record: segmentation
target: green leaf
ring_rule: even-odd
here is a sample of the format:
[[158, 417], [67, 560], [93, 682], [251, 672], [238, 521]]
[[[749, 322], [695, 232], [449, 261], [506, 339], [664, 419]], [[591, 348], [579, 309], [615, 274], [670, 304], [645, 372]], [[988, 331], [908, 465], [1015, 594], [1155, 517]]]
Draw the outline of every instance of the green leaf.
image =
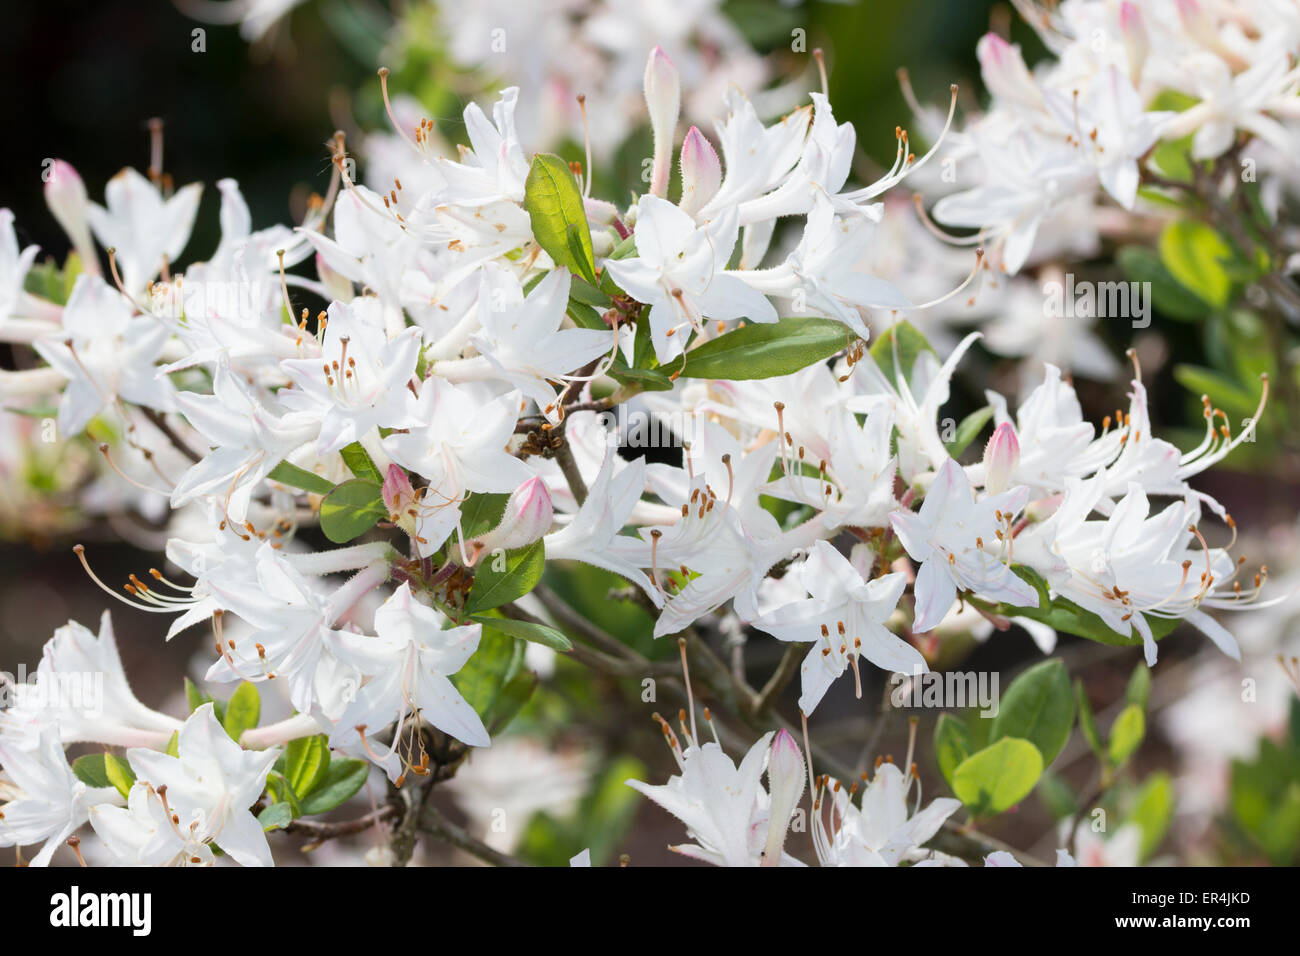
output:
[[334, 488], [334, 484], [319, 476], [286, 461], [282, 461], [268, 473], [268, 477], [273, 480], [312, 493], [323, 495], [329, 494]]
[[270, 831], [286, 827], [293, 819], [293, 813], [291, 805], [287, 802], [276, 802], [265, 808], [259, 813], [257, 818], [264, 831]]
[[992, 417], [994, 410], [989, 404], [967, 415], [957, 427], [954, 437], [951, 441], [945, 442], [945, 446], [950, 456], [958, 458], [979, 434]]
[[543, 645], [562, 652], [567, 652], [573, 650], [573, 644], [566, 636], [553, 628], [542, 624], [501, 617], [495, 617], [481, 614], [471, 616], [472, 620], [494, 628], [506, 634], [527, 641]]
[[1001, 813], [1015, 805], [1031, 792], [1043, 771], [1043, 759], [1036, 747], [1028, 741], [1016, 738], [1006, 737], [966, 759], [954, 771], [952, 785], [955, 794], [977, 816], [986, 816]]
[[953, 775], [958, 766], [970, 756], [974, 749], [971, 744], [969, 727], [961, 718], [949, 713], [942, 713], [936, 725], [934, 735], [934, 746], [936, 761], [945, 780], [952, 786]]
[[461, 525], [466, 541], [471, 540], [484, 534], [498, 525], [502, 518], [510, 495], [503, 493], [473, 493], [465, 500], [461, 507]]
[[227, 704], [223, 725], [229, 735], [238, 743], [243, 732], [257, 726], [260, 716], [260, 696], [255, 684], [245, 681], [238, 686]]
[[492, 627], [484, 626], [478, 648], [468, 661], [451, 679], [456, 688], [481, 717], [489, 715], [504, 687], [522, 668], [525, 643]]
[[598, 311], [606, 310], [612, 307], [613, 303], [610, 297], [598, 288], [580, 277], [575, 276], [571, 281], [570, 294], [570, 299], [578, 302]]
[[1139, 705], [1145, 713], [1148, 707], [1151, 684], [1150, 668], [1144, 662], [1138, 664], [1132, 673], [1126, 689], [1125, 699], [1127, 703]]
[[188, 677], [184, 677], [184, 689], [188, 707], [190, 712], [192, 713], [205, 703], [209, 702], [213, 699], [200, 689], [188, 678]]
[[389, 517], [382, 499], [381, 485], [356, 478], [338, 485], [322, 499], [320, 509], [320, 526], [327, 538], [337, 544], [347, 543], [365, 533], [379, 521]]
[[1163, 315], [1175, 319], [1193, 321], [1204, 319], [1209, 313], [1209, 308], [1204, 301], [1177, 281], [1156, 252], [1145, 246], [1132, 245], [1121, 248], [1116, 254], [1116, 261], [1129, 281], [1149, 284], [1152, 306]]
[[1051, 659], [1035, 665], [1015, 679], [1002, 697], [997, 715], [993, 719], [991, 734], [993, 740], [1010, 737], [1028, 740], [1040, 751], [1044, 765], [1050, 765], [1068, 740], [1073, 725], [1075, 706], [1069, 676], [1061, 659]]
[[1061, 777], [1049, 771], [1044, 771], [1037, 788], [1037, 794], [1054, 821], [1073, 817], [1078, 808], [1077, 799], [1072, 789]]
[[82, 756], [73, 761], [72, 768], [75, 776], [89, 787], [100, 788], [114, 786], [107, 773], [106, 761], [110, 754], [104, 753], [96, 753]]
[[179, 757], [179, 731], [174, 731], [169, 739], [164, 752], [170, 756]]
[[492, 737], [504, 730], [531, 698], [538, 684], [538, 676], [531, 671], [521, 670], [512, 677], [502, 686], [487, 715], [485, 722]]
[[124, 798], [128, 796], [130, 790], [136, 779], [131, 767], [126, 760], [115, 755], [106, 753], [104, 756], [105, 772], [108, 780]]
[[577, 181], [567, 163], [556, 155], [539, 153], [534, 157], [525, 185], [524, 207], [528, 213], [534, 238], [556, 264], [567, 268], [593, 285], [597, 284], [590, 230]]
[[369, 772], [369, 762], [355, 759], [336, 759], [331, 761], [325, 773], [314, 791], [301, 800], [302, 815], [313, 815], [327, 812], [343, 804], [359, 791], [365, 783]]
[[1121, 712], [1111, 727], [1107, 753], [1111, 764], [1118, 767], [1124, 764], [1138, 749], [1145, 735], [1145, 712], [1139, 704], [1129, 704]]
[[283, 772], [286, 779], [297, 795], [306, 796], [312, 793], [327, 772], [330, 762], [330, 755], [327, 739], [323, 734], [291, 740], [285, 749]]
[[466, 612], [471, 615], [500, 606], [515, 600], [530, 592], [540, 579], [544, 570], [545, 562], [543, 541], [539, 540], [524, 548], [506, 552], [503, 563], [498, 555], [489, 554], [482, 558], [475, 575], [466, 606]]
[[355, 477], [382, 486], [384, 477], [364, 447], [358, 442], [354, 442], [341, 449], [340, 453], [346, 465]]
[[826, 318], [783, 318], [775, 323], [750, 323], [702, 344], [685, 355], [684, 365], [678, 366], [676, 361], [665, 369], [671, 371], [680, 366], [682, 376], [689, 378], [734, 380], [752, 380], [788, 375], [828, 358], [847, 347], [853, 336], [842, 323]]
[[1155, 850], [1163, 839], [1171, 823], [1174, 809], [1174, 789], [1170, 775], [1162, 771], [1152, 774], [1144, 783], [1137, 795], [1126, 819], [1138, 826], [1142, 834], [1139, 858], [1144, 860]]
[[1176, 280], [1203, 301], [1214, 307], [1224, 307], [1229, 301], [1232, 283], [1226, 267], [1234, 255], [1227, 242], [1208, 226], [1192, 220], [1182, 220], [1167, 224], [1159, 239], [1158, 246], [1163, 263]]
[[870, 346], [870, 355], [889, 380], [897, 384], [906, 378], [910, 379], [916, 360], [922, 352], [927, 351], [937, 354], [924, 335], [909, 322], [904, 320], [895, 323]]
[[1100, 736], [1084, 685], [1081, 679], [1075, 683], [1075, 696], [1078, 709], [1079, 725], [1085, 739], [1099, 759], [1103, 759], [1105, 752], [1101, 742]]
[[[294, 817], [301, 816], [303, 811], [298, 797], [292, 787], [279, 769], [273, 769], [267, 776], [266, 791], [272, 802], [286, 802], [290, 805]], [[276, 764], [277, 768], [283, 765], [283, 754]]]

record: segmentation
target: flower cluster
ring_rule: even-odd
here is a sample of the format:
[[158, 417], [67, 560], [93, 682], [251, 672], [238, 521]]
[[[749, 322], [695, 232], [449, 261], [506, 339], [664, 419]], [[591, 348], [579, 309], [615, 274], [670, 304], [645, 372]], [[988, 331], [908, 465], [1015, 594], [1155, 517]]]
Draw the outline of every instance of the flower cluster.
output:
[[[894, 167], [866, 186], [850, 182], [857, 131], [836, 118], [824, 90], [773, 124], [733, 85], [712, 134], [680, 123], [687, 74], [656, 47], [639, 76], [655, 144], [648, 190], [628, 203], [592, 196], [590, 169], [526, 149], [515, 114], [542, 110], [535, 87], [505, 89], [488, 113], [475, 104], [463, 111], [469, 144], [442, 156], [428, 120], [395, 127], [407, 151], [382, 189], [358, 184], [338, 143], [331, 186], [300, 225], [255, 228], [236, 182], [219, 182], [221, 241], [211, 258], [180, 268], [201, 190], [124, 169], [95, 204], [70, 164], [53, 166], [45, 197], [73, 247], [61, 297], [30, 292], [35, 248], [19, 249], [8, 213], [0, 223], [0, 340], [32, 351], [27, 368], [0, 373], [5, 404], [30, 411], [57, 405], [57, 431], [97, 442], [117, 493], [149, 509], [168, 503], [167, 575], [156, 569], [105, 591], [137, 611], [171, 616], [169, 637], [202, 625], [212, 631], [208, 681], [283, 687], [295, 715], [261, 728], [201, 697], [184, 723], [142, 706], [126, 684], [107, 616], [98, 637], [71, 623], [46, 645], [43, 670], [108, 674], [103, 717], [93, 721], [19, 696], [0, 724], [5, 795], [0, 844], [45, 844], [38, 863], [87, 820], [118, 862], [211, 863], [215, 846], [239, 864], [267, 863], [276, 806], [296, 820], [313, 790], [281, 753], [322, 738], [343, 767], [373, 763], [396, 785], [453, 769], [469, 748], [489, 747], [503, 712], [474, 705], [457, 674], [482, 660], [488, 634], [570, 650], [571, 614], [532, 593], [548, 563], [581, 562], [621, 576], [654, 619], [654, 637], [747, 628], [802, 646], [800, 712], [812, 718], [831, 685], [850, 672], [861, 697], [863, 661], [887, 672], [925, 673], [943, 627], [958, 618], [1024, 626], [1049, 650], [1059, 629], [1142, 648], [1153, 665], [1159, 637], [1184, 620], [1236, 657], [1233, 634], [1207, 611], [1256, 603], [1267, 575], [1211, 541], [1205, 520], [1236, 528], [1223, 506], [1190, 482], [1251, 437], [1267, 397], [1243, 429], [1205, 401], [1203, 441], [1186, 453], [1155, 434], [1140, 369], [1115, 416], [1094, 424], [1058, 366], [1038, 364], [1033, 388], [1014, 406], [1001, 393], [959, 427], [943, 416], [953, 376], [981, 333], [966, 335], [942, 358], [912, 323], [992, 271], [1018, 272], [1072, 207], [1132, 209], [1154, 143], [1191, 134], [1196, 158], [1218, 156], [1243, 134], [1285, 151], [1295, 100], [1300, 18], [1262, 28], [1279, 4], [1135, 3], [1069, 1], [1033, 19], [1058, 60], [1031, 74], [1015, 48], [991, 35], [979, 47], [991, 109], [949, 138], [957, 90], [926, 154], [916, 155], [899, 129]], [[949, 861], [921, 848], [960, 804], [944, 797], [909, 815], [912, 764], [881, 763], [862, 793], [822, 776], [786, 729], [760, 737], [737, 767], [717, 743], [699, 739], [692, 705], [683, 747], [663, 722], [680, 773], [663, 786], [634, 785], [688, 826], [687, 855], [726, 865], [796, 863], [784, 840], [807, 782], [816, 857], [827, 866]], [[963, 278], [936, 292], [868, 268], [907, 210], [883, 202], [886, 192], [939, 160], [943, 148], [979, 163], [980, 183], [940, 199], [933, 218], [981, 232]], [[681, 456], [649, 461], [621, 450], [617, 411], [629, 408], [680, 440]], [[86, 740], [130, 749], [74, 773], [63, 747]], [[1198, 97], [1180, 113], [1152, 108], [1169, 91]], [[983, 455], [963, 464], [962, 452], [991, 420]]]

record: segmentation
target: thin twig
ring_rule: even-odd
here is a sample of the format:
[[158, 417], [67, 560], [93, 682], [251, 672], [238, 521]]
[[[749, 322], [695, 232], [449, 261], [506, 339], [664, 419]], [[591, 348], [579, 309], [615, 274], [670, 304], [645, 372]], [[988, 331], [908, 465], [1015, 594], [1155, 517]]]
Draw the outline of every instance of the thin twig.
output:
[[454, 823], [432, 804], [428, 804], [424, 808], [421, 824], [422, 830], [466, 852], [491, 865], [506, 867], [525, 867], [530, 865], [523, 861], [494, 849], [471, 835], [461, 827]]

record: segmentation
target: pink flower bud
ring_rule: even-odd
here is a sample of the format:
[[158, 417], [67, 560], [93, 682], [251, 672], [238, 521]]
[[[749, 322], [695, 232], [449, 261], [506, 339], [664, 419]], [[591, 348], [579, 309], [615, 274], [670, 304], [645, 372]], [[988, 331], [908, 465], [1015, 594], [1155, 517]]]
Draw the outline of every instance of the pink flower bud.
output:
[[390, 464], [381, 489], [382, 498], [386, 507], [391, 515], [403, 516], [415, 500], [414, 490], [406, 473], [397, 464]]
[[1037, 104], [1041, 99], [1041, 94], [1022, 58], [1019, 47], [1010, 44], [998, 35], [990, 32], [984, 35], [977, 43], [977, 57], [981, 65], [981, 73], [987, 88], [998, 98], [1028, 104]]
[[480, 548], [487, 551], [516, 549], [533, 543], [550, 530], [554, 516], [552, 500], [544, 481], [538, 476], [523, 483], [509, 496], [500, 524], [476, 541]]
[[707, 139], [695, 126], [691, 126], [684, 140], [680, 158], [680, 165], [682, 181], [682, 195], [680, 207], [693, 216], [716, 194], [721, 184], [722, 171], [719, 157]]
[[73, 247], [83, 264], [83, 270], [92, 274], [99, 274], [98, 263], [90, 233], [88, 214], [89, 203], [84, 183], [73, 166], [65, 161], [55, 159], [46, 171], [44, 194], [47, 205], [56, 220], [68, 236]]
[[780, 865], [783, 846], [791, 818], [802, 796], [806, 780], [804, 759], [798, 745], [790, 733], [783, 729], [778, 731], [771, 744], [768, 766], [768, 781], [771, 798], [767, 837], [761, 865], [775, 867]]
[[984, 485], [986, 491], [995, 494], [1005, 490], [1019, 464], [1020, 454], [1018, 439], [1013, 425], [1008, 420], [998, 425], [986, 446], [984, 457], [985, 480]]
[[1141, 15], [1134, 4], [1126, 1], [1121, 4], [1119, 16], [1119, 23], [1128, 57], [1130, 74], [1130, 79], [1136, 84], [1149, 51], [1149, 39]]
[[680, 78], [676, 67], [660, 47], [656, 46], [649, 55], [644, 76], [644, 93], [653, 133], [654, 155], [650, 193], [661, 197], [666, 194], [676, 127], [680, 112]]

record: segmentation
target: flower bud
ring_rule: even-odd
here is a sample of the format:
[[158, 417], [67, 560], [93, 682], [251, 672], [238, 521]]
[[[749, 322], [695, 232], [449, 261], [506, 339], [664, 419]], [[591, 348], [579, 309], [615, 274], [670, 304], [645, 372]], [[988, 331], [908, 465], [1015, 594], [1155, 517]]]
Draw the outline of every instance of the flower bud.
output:
[[695, 126], [691, 126], [685, 137], [680, 157], [680, 164], [682, 183], [682, 196], [679, 206], [693, 216], [713, 198], [721, 184], [722, 169], [719, 157], [707, 139]]
[[414, 490], [406, 473], [397, 464], [390, 464], [381, 488], [382, 499], [391, 516], [402, 516], [411, 506], [415, 499]]
[[1149, 51], [1149, 39], [1141, 15], [1134, 4], [1126, 0], [1120, 5], [1119, 23], [1128, 57], [1130, 79], [1136, 86]]
[[65, 161], [55, 159], [49, 167], [44, 189], [45, 200], [53, 216], [68, 236], [73, 248], [82, 262], [83, 271], [93, 274], [99, 274], [98, 262], [91, 236], [88, 217], [89, 204], [84, 183], [73, 166]]
[[996, 494], [1006, 489], [1020, 461], [1020, 449], [1014, 426], [1007, 420], [998, 425], [986, 446], [984, 457], [984, 487], [989, 493]]
[[644, 92], [653, 134], [654, 156], [650, 193], [661, 197], [666, 194], [671, 164], [671, 157], [676, 127], [680, 112], [680, 79], [676, 67], [660, 47], [656, 46], [649, 55], [644, 76]]
[[775, 735], [771, 745], [767, 772], [771, 798], [767, 836], [761, 866], [780, 866], [783, 846], [791, 818], [803, 793], [806, 777], [803, 757], [797, 744], [789, 732], [783, 729]]
[[1041, 94], [1022, 58], [1020, 47], [1011, 44], [996, 34], [989, 32], [977, 42], [977, 56], [981, 65], [981, 73], [986, 86], [997, 98], [1034, 106], [1041, 104]]
[[509, 497], [500, 524], [475, 542], [481, 551], [512, 550], [532, 544], [550, 530], [554, 516], [552, 500], [544, 482], [540, 477], [534, 477], [520, 485]]

